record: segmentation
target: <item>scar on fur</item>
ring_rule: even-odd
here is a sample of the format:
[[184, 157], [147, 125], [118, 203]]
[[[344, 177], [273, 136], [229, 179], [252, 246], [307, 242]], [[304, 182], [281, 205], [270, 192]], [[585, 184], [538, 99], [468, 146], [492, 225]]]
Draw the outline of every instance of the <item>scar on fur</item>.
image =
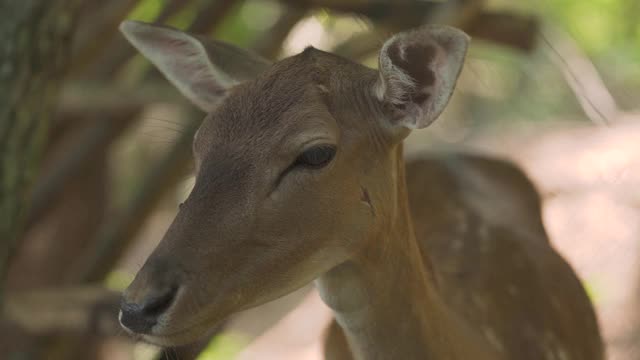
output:
[[371, 209], [372, 213], [374, 216], [376, 215], [374, 206], [372, 205], [370, 197], [367, 189], [363, 187], [361, 187], [361, 198], [360, 200], [368, 205]]

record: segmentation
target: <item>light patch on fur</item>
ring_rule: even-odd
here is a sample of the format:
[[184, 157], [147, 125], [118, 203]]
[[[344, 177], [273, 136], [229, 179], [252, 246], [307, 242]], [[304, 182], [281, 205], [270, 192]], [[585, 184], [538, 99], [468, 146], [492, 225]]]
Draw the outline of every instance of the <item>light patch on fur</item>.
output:
[[505, 349], [503, 344], [498, 337], [491, 327], [487, 326], [484, 326], [482, 330], [484, 336], [487, 341], [497, 350], [503, 353]]
[[455, 238], [455, 239], [451, 241], [451, 247], [454, 252], [458, 252], [463, 250], [462, 249], [464, 248], [464, 242], [463, 240], [459, 238]]
[[337, 266], [315, 280], [315, 284], [324, 303], [334, 311], [336, 319], [341, 326], [353, 329], [361, 328], [366, 319], [367, 313], [370, 309], [369, 296], [366, 287], [356, 269], [351, 263], [344, 263]]
[[468, 216], [469, 218], [467, 211], [461, 208], [456, 208], [453, 213], [453, 216], [455, 220], [456, 226], [455, 230], [458, 234], [463, 235], [468, 232], [469, 228], [469, 221]]
[[126, 328], [122, 323], [122, 310], [119, 310], [118, 317], [118, 321], [121, 326]]
[[485, 224], [480, 224], [477, 230], [477, 234], [479, 241], [479, 249], [482, 254], [490, 254], [492, 247], [494, 239], [490, 237], [490, 231], [489, 227]]
[[200, 125], [194, 134], [193, 139], [193, 143], [195, 144], [198, 140], [200, 132], [202, 128], [202, 125]]
[[489, 306], [487, 300], [480, 295], [474, 292], [471, 296], [471, 300], [474, 305], [482, 312], [486, 312], [488, 310]]
[[572, 360], [567, 350], [563, 347], [561, 343], [552, 332], [544, 332], [543, 346], [545, 351], [545, 360]]
[[558, 355], [558, 360], [571, 360], [569, 355], [567, 351], [565, 349], [561, 348], [560, 347], [557, 351]]
[[487, 225], [483, 225], [479, 227], [478, 232], [479, 235], [481, 239], [485, 240], [490, 239], [490, 229]]
[[554, 295], [551, 295], [551, 305], [558, 311], [562, 312], [563, 308], [562, 303], [558, 297]]
[[325, 85], [319, 84], [318, 83], [317, 87], [320, 91], [321, 92], [325, 94], [329, 94], [330, 91], [329, 90]]

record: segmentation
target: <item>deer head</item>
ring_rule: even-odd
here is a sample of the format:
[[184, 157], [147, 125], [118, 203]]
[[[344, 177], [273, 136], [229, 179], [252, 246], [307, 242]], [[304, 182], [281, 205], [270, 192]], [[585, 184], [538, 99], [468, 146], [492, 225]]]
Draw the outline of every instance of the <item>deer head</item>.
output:
[[186, 97], [208, 113], [193, 140], [193, 150], [197, 171], [195, 185], [164, 237], [123, 295], [121, 314], [122, 326], [159, 345], [176, 345], [191, 342], [232, 313], [276, 299], [308, 283], [374, 245], [372, 241], [398, 209], [398, 168], [403, 166], [398, 155], [400, 145], [411, 129], [426, 127], [438, 117], [448, 101], [464, 61], [468, 38], [463, 32], [446, 26], [427, 26], [391, 37], [381, 48], [378, 71], [313, 48], [274, 64], [235, 47], [169, 28], [128, 21], [120, 26], [123, 33]]

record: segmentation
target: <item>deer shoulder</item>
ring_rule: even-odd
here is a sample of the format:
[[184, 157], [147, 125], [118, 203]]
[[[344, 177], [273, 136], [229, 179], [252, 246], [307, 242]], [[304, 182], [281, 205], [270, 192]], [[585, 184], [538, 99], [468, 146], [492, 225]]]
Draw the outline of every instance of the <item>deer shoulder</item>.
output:
[[[514, 359], [555, 359], [559, 360], [590, 359], [603, 351], [591, 305], [571, 266], [554, 250], [543, 227], [540, 198], [534, 186], [524, 173], [512, 163], [498, 159], [466, 154], [438, 154], [411, 160], [407, 165], [407, 182], [413, 223], [423, 255], [430, 258], [439, 287], [447, 301], [483, 336]], [[429, 206], [436, 203], [438, 207]]]
[[[422, 255], [430, 259], [430, 272], [443, 298], [479, 333], [508, 359], [541, 360], [600, 359], [603, 353], [602, 342], [598, 335], [597, 322], [589, 301], [571, 266], [552, 248], [543, 225], [539, 193], [524, 172], [508, 161], [489, 157], [459, 153], [439, 154], [423, 154], [408, 160], [406, 166], [406, 179], [413, 224]], [[325, 353], [328, 360], [348, 360], [353, 358], [342, 330], [335, 321], [328, 327], [325, 342]]]

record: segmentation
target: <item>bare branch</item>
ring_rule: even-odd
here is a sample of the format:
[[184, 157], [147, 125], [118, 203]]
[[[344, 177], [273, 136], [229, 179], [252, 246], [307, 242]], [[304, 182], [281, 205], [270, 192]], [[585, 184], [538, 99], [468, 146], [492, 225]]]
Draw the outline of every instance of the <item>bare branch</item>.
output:
[[106, 86], [95, 83], [83, 83], [79, 82], [67, 84], [64, 88], [59, 108], [63, 116], [68, 113], [93, 117], [93, 114], [106, 112], [115, 113], [128, 109], [139, 107], [143, 107], [158, 103], [174, 103], [178, 105], [186, 105], [187, 101], [179, 93], [175, 88], [169, 85], [165, 80], [160, 81], [147, 81], [135, 87], [128, 87]]
[[105, 44], [109, 44], [117, 34], [117, 28], [119, 23], [135, 6], [140, 0], [117, 0], [115, 1], [90, 1], [83, 4], [81, 11], [76, 40], [74, 43], [73, 56], [73, 62], [70, 68], [74, 73], [82, 70], [88, 64], [95, 61], [96, 57], [102, 54], [105, 49]]
[[113, 217], [103, 225], [92, 247], [86, 255], [81, 257], [72, 282], [89, 282], [101, 280], [113, 266], [143, 224], [148, 215], [163, 196], [172, 189], [174, 184], [181, 179], [186, 172], [191, 158], [191, 142], [202, 117], [200, 113], [194, 113], [173, 146], [144, 176], [127, 207]]
[[531, 51], [536, 44], [536, 40], [539, 28], [539, 24], [536, 18], [532, 16], [527, 16], [509, 13], [503, 13], [483, 12], [469, 22], [465, 29], [471, 36], [495, 43], [499, 45], [505, 46], [524, 51]]
[[208, 1], [205, 6], [198, 10], [198, 14], [192, 24], [188, 27], [187, 31], [193, 32], [193, 33], [206, 34], [213, 32], [235, 6], [239, 6], [245, 0], [217, 0], [215, 1]]
[[25, 291], [23, 292], [7, 293], [3, 314], [3, 320], [17, 326], [22, 330], [32, 335], [48, 335], [62, 333], [82, 334], [90, 332], [106, 335], [114, 335], [123, 334], [117, 321], [118, 315], [120, 293], [95, 286], [88, 286]]
[[89, 164], [95, 153], [100, 151], [106, 147], [131, 124], [130, 117], [139, 110], [130, 108], [119, 114], [109, 113], [103, 113], [97, 117], [93, 124], [82, 129], [75, 143], [71, 145], [67, 155], [56, 164], [45, 178], [39, 180], [32, 194], [32, 202], [27, 215], [27, 226], [33, 225], [55, 202], [62, 192], [60, 191], [69, 178], [81, 173], [86, 165]]
[[[482, 12], [477, 14], [472, 14], [468, 8], [467, 17], [463, 18], [450, 19], [450, 22], [461, 28], [474, 38], [482, 39], [519, 50], [529, 51], [533, 49], [538, 31], [538, 21], [534, 18], [515, 14]], [[378, 51], [385, 39], [390, 35], [389, 30], [378, 27], [372, 31], [356, 35], [337, 45], [334, 52], [350, 59], [361, 60]], [[418, 24], [407, 23], [399, 27], [394, 27], [391, 31], [399, 31], [406, 30]]]
[[0, 289], [0, 303], [2, 303], [3, 285], [11, 256], [23, 229], [27, 194], [37, 168], [41, 151], [45, 143], [50, 116], [57, 100], [58, 88], [68, 64], [69, 41], [79, 2], [75, 0], [53, 0], [45, 2], [3, 2], [3, 12], [8, 15], [0, 24], [0, 39], [4, 45], [0, 50], [0, 66], [3, 70], [0, 74], [0, 155], [0, 210], [2, 214], [0, 218]]
[[562, 71], [568, 84], [588, 117], [592, 122], [602, 125], [608, 125], [619, 113], [618, 105], [604, 83], [596, 68], [571, 37], [567, 34], [558, 29], [546, 29], [541, 36], [547, 47], [549, 57]]

